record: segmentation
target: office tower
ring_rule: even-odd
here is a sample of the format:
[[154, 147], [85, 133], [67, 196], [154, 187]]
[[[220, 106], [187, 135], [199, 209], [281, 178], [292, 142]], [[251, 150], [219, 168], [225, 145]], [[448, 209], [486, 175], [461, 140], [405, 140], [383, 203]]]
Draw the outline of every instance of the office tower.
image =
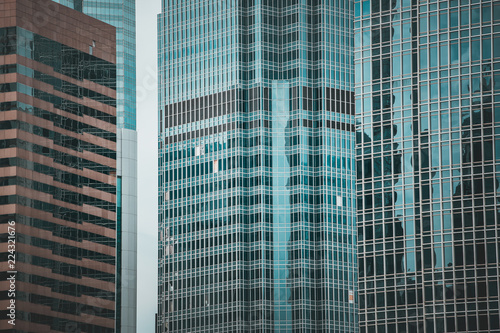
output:
[[117, 81], [119, 84], [117, 86], [117, 127], [136, 131], [136, 62], [135, 1], [130, 0], [55, 0], [54, 1], [62, 4], [79, 11], [116, 27], [117, 33]]
[[137, 282], [137, 143], [136, 120], [136, 68], [135, 15], [135, 0], [54, 0], [116, 27], [117, 59], [117, 134], [118, 138], [117, 173], [118, 181], [117, 185], [118, 205], [118, 233], [117, 256], [119, 272], [117, 282], [117, 302], [122, 305], [117, 308], [117, 332], [136, 332]]
[[76, 11], [51, 2], [40, 0], [4, 0], [0, 6], [0, 192], [1, 263], [0, 267], [1, 295], [0, 332], [114, 332], [115, 304], [116, 203], [116, 55], [115, 28]]
[[499, 211], [500, 143], [495, 135], [500, 129], [500, 3], [496, 1], [355, 1], [355, 51], [356, 83], [358, 234], [360, 332], [491, 332], [499, 330]]
[[357, 332], [357, 307], [354, 301], [357, 274], [355, 249], [354, 216], [354, 110], [352, 40], [353, 9], [350, 1], [245, 1], [213, 0], [201, 2], [163, 0], [159, 23], [159, 278], [158, 332]]

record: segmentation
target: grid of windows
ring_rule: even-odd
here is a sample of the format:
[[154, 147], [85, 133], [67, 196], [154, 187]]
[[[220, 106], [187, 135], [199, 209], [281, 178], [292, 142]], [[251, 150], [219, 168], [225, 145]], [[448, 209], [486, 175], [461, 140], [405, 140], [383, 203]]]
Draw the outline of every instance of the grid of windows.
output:
[[117, 74], [117, 127], [134, 130], [136, 129], [136, 61], [135, 0], [52, 0], [79, 11], [116, 27], [117, 39], [117, 64], [116, 68]]
[[241, 1], [215, 0], [195, 2], [180, 2], [166, 0], [159, 16], [159, 192], [159, 285], [158, 332], [198, 332], [214, 330], [220, 332], [357, 332], [357, 312], [354, 300], [357, 276], [354, 227], [354, 111], [352, 47], [352, 6], [350, 1], [339, 1], [334, 5], [326, 1]]
[[497, 133], [500, 129], [500, 4], [496, 1], [383, 1], [355, 1], [355, 63], [356, 69], [357, 185], [360, 327], [362, 332], [488, 332], [499, 329], [499, 206], [500, 177], [499, 170], [500, 146]]
[[[114, 29], [108, 25], [54, 3], [49, 6], [43, 1], [27, 1], [9, 0], [2, 3], [6, 10], [0, 12], [0, 62], [0, 117], [0, 225], [4, 226], [4, 231], [0, 236], [2, 269], [0, 277], [5, 280], [13, 274], [7, 270], [8, 250], [6, 245], [13, 242], [18, 245], [15, 255], [15, 292], [16, 316], [15, 327], [5, 319], [0, 321], [0, 331], [19, 332], [77, 331], [96, 332], [115, 332], [115, 251], [117, 247], [116, 236], [116, 83]], [[85, 47], [91, 40], [87, 35], [94, 30], [104, 31], [96, 38], [98, 46], [94, 55], [87, 53]], [[53, 20], [49, 26], [34, 19], [32, 13], [45, 13], [51, 14]], [[6, 226], [15, 221], [15, 240], [8, 240]], [[0, 293], [6, 301], [12, 294], [5, 285]], [[4, 26], [16, 22], [20, 26]]]
[[[136, 319], [136, 265], [137, 247], [137, 172], [136, 105], [136, 59], [135, 0], [52, 0], [112, 25], [116, 28], [116, 72], [117, 81], [116, 90], [117, 94], [116, 107], [117, 112], [116, 123], [118, 130], [118, 145], [120, 149], [118, 153], [118, 185], [116, 190], [118, 198], [118, 211], [117, 230], [119, 240], [117, 250], [118, 269], [121, 273], [117, 282], [117, 302], [121, 304], [117, 309], [117, 332], [135, 331]], [[91, 44], [88, 48], [91, 54], [95, 45]]]

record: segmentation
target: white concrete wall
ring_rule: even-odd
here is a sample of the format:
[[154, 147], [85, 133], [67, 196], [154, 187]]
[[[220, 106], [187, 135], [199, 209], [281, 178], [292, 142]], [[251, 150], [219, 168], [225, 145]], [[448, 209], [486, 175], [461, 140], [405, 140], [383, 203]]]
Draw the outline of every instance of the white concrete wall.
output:
[[122, 178], [122, 216], [121, 221], [122, 225], [121, 252], [121, 309], [121, 333], [136, 333], [137, 283], [137, 131], [126, 129], [117, 129], [117, 141], [118, 145], [117, 166], [117, 174]]

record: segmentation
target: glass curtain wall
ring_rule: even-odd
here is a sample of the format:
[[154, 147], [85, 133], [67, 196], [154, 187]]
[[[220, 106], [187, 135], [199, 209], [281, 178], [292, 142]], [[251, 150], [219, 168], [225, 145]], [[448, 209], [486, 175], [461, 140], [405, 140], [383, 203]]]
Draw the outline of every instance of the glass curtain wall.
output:
[[384, 1], [355, 1], [356, 122], [357, 126], [357, 184], [360, 326], [361, 332], [489, 332], [499, 330], [499, 240], [500, 142], [495, 135], [500, 129], [500, 4], [496, 1]]
[[221, 332], [357, 332], [356, 288], [357, 274], [355, 247], [354, 213], [354, 111], [352, 37], [353, 2], [349, 1], [272, 1], [268, 0], [242, 1], [215, 0], [200, 2], [163, 1], [162, 12], [158, 17], [159, 46], [159, 271], [158, 332], [200, 332], [210, 330]]

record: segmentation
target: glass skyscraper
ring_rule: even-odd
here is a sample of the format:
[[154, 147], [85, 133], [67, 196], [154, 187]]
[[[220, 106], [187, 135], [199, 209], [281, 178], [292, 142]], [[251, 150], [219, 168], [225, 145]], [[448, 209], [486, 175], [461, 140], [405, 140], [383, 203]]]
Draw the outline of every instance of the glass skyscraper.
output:
[[261, 0], [239, 1], [230, 0], [186, 1], [163, 0], [159, 23], [159, 269], [158, 332], [357, 332], [355, 204], [354, 141], [353, 1]]
[[121, 304], [117, 309], [117, 332], [135, 332], [136, 328], [137, 259], [137, 143], [136, 120], [136, 51], [135, 0], [53, 0], [116, 27], [116, 40], [117, 48], [116, 52], [117, 98], [117, 173], [118, 219], [117, 268], [119, 272], [117, 280], [117, 304]]
[[408, 0], [388, 1], [355, 1], [355, 54], [356, 80], [358, 253], [359, 259], [359, 320], [361, 332], [499, 332], [500, 204], [498, 199], [500, 188], [500, 4], [496, 1], [412, 1]]

